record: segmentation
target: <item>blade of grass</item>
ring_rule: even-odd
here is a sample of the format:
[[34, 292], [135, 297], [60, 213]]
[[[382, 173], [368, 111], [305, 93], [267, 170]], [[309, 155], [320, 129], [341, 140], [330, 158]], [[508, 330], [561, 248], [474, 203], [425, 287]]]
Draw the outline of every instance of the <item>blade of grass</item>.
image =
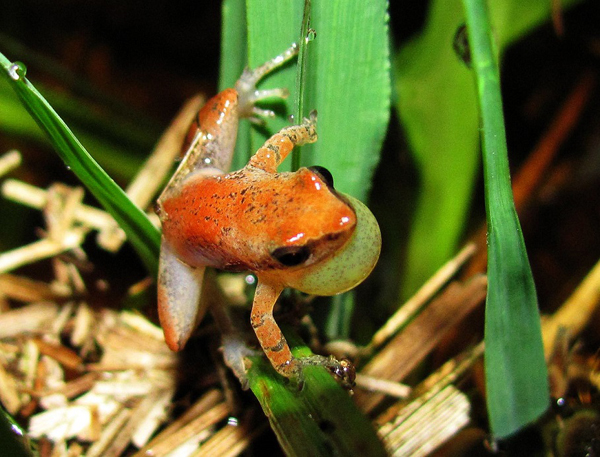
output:
[[382, 144], [389, 120], [391, 92], [388, 33], [387, 1], [382, 0], [365, 2], [356, 0], [320, 1], [312, 0], [311, 27], [316, 30], [317, 37], [310, 45], [307, 67], [306, 109], [317, 109], [319, 113], [318, 127], [319, 141], [303, 149], [303, 164], [319, 164], [329, 169], [335, 177], [336, 189], [354, 196], [363, 201], [367, 201], [374, 171], [379, 161]]
[[549, 407], [549, 391], [535, 287], [519, 222], [514, 205], [510, 179], [497, 57], [492, 40], [492, 32], [485, 0], [463, 0], [466, 15], [472, 64], [476, 77], [481, 123], [481, 141], [483, 158], [486, 208], [488, 227], [488, 291], [486, 303], [485, 336], [485, 368], [488, 411], [492, 433], [495, 438], [503, 438], [513, 434], [539, 417]]
[[[299, 0], [282, 2], [275, 0], [246, 0], [248, 40], [247, 45], [248, 65], [253, 68], [278, 55], [299, 39], [304, 1]], [[279, 116], [268, 121], [266, 128], [251, 128], [251, 150], [246, 152], [251, 154], [258, 149], [271, 134], [290, 124], [288, 117], [294, 112], [293, 101], [297, 99], [296, 88], [296, 62], [292, 61], [268, 76], [261, 84], [265, 87], [276, 87], [287, 88], [290, 94], [285, 102], [273, 106]], [[291, 156], [280, 168], [280, 170], [291, 169]], [[318, 133], [322, 134], [319, 128]]]
[[4, 455], [18, 457], [29, 457], [34, 455], [31, 451], [29, 444], [24, 432], [6, 411], [0, 406], [0, 449]]
[[[320, 456], [343, 455], [385, 456], [386, 453], [375, 432], [368, 418], [359, 411], [346, 392], [340, 388], [324, 367], [305, 367], [305, 381], [303, 389], [299, 392], [296, 386], [282, 382], [282, 377], [275, 372], [263, 357], [253, 359], [252, 369], [249, 373], [250, 387], [258, 399], [273, 428], [286, 455], [311, 457]], [[309, 349], [301, 343], [297, 336], [286, 332], [289, 341], [294, 347], [293, 352], [296, 357], [306, 357], [312, 355]]]
[[[306, 80], [306, 72], [307, 54], [309, 38], [309, 32], [311, 9], [311, 0], [305, 0], [302, 21], [299, 43], [298, 44], [299, 49], [296, 76], [296, 101], [295, 120], [300, 123], [303, 117], [308, 117], [304, 111], [304, 104]], [[291, 171], [297, 171], [300, 167], [301, 159], [300, 148], [296, 147], [292, 153], [292, 166]]]
[[3, 73], [31, 115], [42, 129], [46, 132], [57, 152], [65, 163], [78, 177], [100, 203], [115, 219], [126, 233], [128, 238], [138, 253], [151, 274], [156, 274], [160, 241], [160, 233], [151, 223], [143, 211], [133, 204], [122, 190], [106, 173], [91, 156], [46, 100], [29, 81], [25, 76], [25, 67], [21, 64], [15, 64], [0, 53], [0, 63]]
[[[343, 0], [311, 0], [311, 27], [316, 33], [316, 38], [307, 45], [304, 115], [315, 108], [318, 112], [317, 128], [319, 139], [316, 143], [302, 147], [301, 166], [320, 165], [329, 169], [334, 176], [336, 189], [365, 201], [368, 197], [374, 170], [379, 161], [380, 151], [389, 120], [391, 91], [389, 55], [387, 2], [383, 0], [367, 2]], [[278, 53], [292, 42], [297, 40], [302, 20], [303, 2], [289, 2], [248, 0], [249, 26], [249, 53], [251, 65], [256, 65]], [[287, 106], [298, 97], [293, 68], [284, 68], [268, 79], [268, 87], [288, 87], [291, 93]], [[338, 300], [338, 306], [346, 306], [346, 310], [336, 309], [333, 314], [347, 317], [352, 313], [348, 307], [353, 300]], [[253, 150], [259, 147], [269, 132], [253, 133]], [[268, 122], [271, 133], [288, 124], [283, 119], [278, 122]], [[330, 323], [330, 328], [344, 328], [343, 322]], [[294, 108], [287, 108], [286, 113], [294, 112]]]
[[[387, 2], [382, 0], [367, 2], [343, 0], [312, 0], [311, 26], [316, 32], [316, 37], [308, 46], [304, 105], [307, 111], [318, 110], [318, 128], [319, 140], [313, 145], [303, 146], [301, 166], [320, 164], [329, 169], [334, 175], [337, 189], [365, 201], [368, 195], [374, 170], [379, 160], [379, 153], [388, 124], [391, 92], [389, 67]], [[249, 29], [249, 57], [251, 66], [255, 66], [278, 54], [298, 38], [303, 10], [303, 2], [289, 2], [248, 0]], [[268, 78], [268, 87], [288, 87], [291, 93], [287, 106], [297, 97], [295, 86], [295, 68], [285, 68]], [[274, 132], [289, 123], [282, 119], [278, 122], [269, 122], [269, 131]], [[255, 136], [254, 150], [265, 140], [266, 132], [261, 136]], [[288, 108], [287, 113], [295, 111]]]
[[[224, 0], [222, 6], [222, 17], [221, 52], [219, 90], [223, 90], [226, 88], [233, 87], [247, 63], [247, 51], [246, 0]], [[248, 122], [241, 122], [238, 128], [235, 152], [232, 163], [232, 170], [240, 169], [246, 165], [251, 154], [250, 139], [250, 126]]]

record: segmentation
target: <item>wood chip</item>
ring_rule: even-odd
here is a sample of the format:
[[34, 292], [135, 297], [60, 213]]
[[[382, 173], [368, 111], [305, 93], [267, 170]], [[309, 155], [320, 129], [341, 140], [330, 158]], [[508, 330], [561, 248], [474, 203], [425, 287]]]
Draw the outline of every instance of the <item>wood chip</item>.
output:
[[40, 281], [34, 281], [28, 278], [23, 277], [10, 274], [0, 275], [0, 292], [7, 297], [16, 300], [24, 302], [51, 301], [52, 300], [63, 299], [70, 295], [70, 290], [63, 288], [61, 290], [56, 287]]
[[475, 244], [471, 243], [463, 248], [458, 254], [439, 269], [406, 303], [399, 307], [395, 314], [390, 318], [382, 328], [375, 333], [369, 345], [365, 348], [365, 352], [370, 353], [379, 347], [392, 336], [401, 328], [405, 326], [416, 314], [457, 272], [473, 255], [476, 250]]
[[94, 418], [94, 409], [87, 406], [77, 405], [71, 405], [52, 409], [35, 415], [30, 418], [28, 433], [33, 438], [40, 438], [44, 436], [55, 442], [62, 441], [77, 437], [82, 440], [87, 441], [98, 439], [97, 434], [93, 432], [98, 430], [98, 426], [93, 423], [98, 420]]
[[160, 456], [165, 455], [174, 450], [182, 443], [204, 432], [208, 428], [214, 425], [218, 422], [226, 418], [229, 413], [228, 407], [224, 402], [218, 404], [176, 431], [169, 436], [163, 439], [157, 444], [150, 448], [145, 448], [145, 454], [139, 453], [136, 455], [145, 455]]
[[47, 302], [41, 302], [32, 304], [0, 314], [0, 339], [18, 336], [19, 335], [42, 332], [47, 329], [50, 324], [57, 317], [59, 308], [55, 303]]
[[155, 452], [155, 448], [164, 441], [170, 439], [171, 435], [219, 403], [223, 402], [223, 395], [221, 391], [214, 389], [209, 391], [199, 399], [180, 417], [175, 420], [149, 443], [133, 456], [136, 457], [144, 457], [149, 455], [156, 456]]
[[85, 234], [85, 230], [80, 228], [71, 230], [60, 240], [43, 239], [25, 246], [0, 254], [0, 273], [4, 273], [34, 262], [52, 257], [75, 248], [79, 246], [83, 240]]
[[542, 321], [542, 327], [544, 347], [546, 357], [549, 357], [558, 334], [562, 330], [567, 332], [572, 339], [581, 332], [597, 309], [600, 304], [600, 261], [592, 269], [566, 302], [550, 317], [546, 318]]
[[453, 386], [448, 386], [424, 403], [420, 402], [407, 405], [393, 421], [380, 427], [378, 431], [390, 455], [394, 457], [409, 456], [416, 457], [427, 456], [451, 437], [459, 430], [468, 424], [470, 420], [470, 404], [467, 396]]
[[0, 366], [0, 399], [5, 409], [11, 414], [16, 414], [22, 406], [22, 404], [14, 377], [8, 372], [6, 370], [2, 363]]
[[50, 357], [57, 361], [62, 365], [67, 368], [75, 370], [82, 370], [82, 359], [72, 350], [61, 345], [50, 343], [38, 338], [37, 337], [34, 341], [41, 353]]

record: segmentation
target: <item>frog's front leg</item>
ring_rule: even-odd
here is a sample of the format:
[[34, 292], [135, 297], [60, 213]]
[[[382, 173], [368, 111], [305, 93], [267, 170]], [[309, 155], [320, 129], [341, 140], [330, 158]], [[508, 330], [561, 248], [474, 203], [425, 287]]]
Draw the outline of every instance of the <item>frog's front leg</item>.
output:
[[316, 129], [317, 115], [316, 111], [312, 111], [309, 118], [305, 118], [302, 124], [289, 126], [284, 128], [268, 139], [265, 143], [251, 158], [247, 166], [251, 168], [253, 167], [271, 173], [276, 173], [278, 167], [292, 150], [296, 146], [317, 142], [317, 133]]
[[261, 280], [260, 276], [255, 293], [251, 314], [251, 324], [255, 332], [259, 342], [264, 352], [274, 368], [278, 373], [288, 378], [300, 376], [301, 368], [292, 354], [288, 344], [281, 330], [275, 321], [273, 315], [273, 309], [276, 302], [283, 289], [281, 285]]
[[353, 387], [355, 374], [353, 366], [346, 360], [339, 361], [334, 358], [317, 355], [301, 358], [294, 357], [285, 337], [273, 316], [273, 308], [284, 287], [278, 283], [271, 281], [267, 274], [267, 278], [259, 274], [258, 281], [251, 313], [251, 323], [261, 347], [275, 370], [284, 377], [297, 379], [301, 385], [303, 381], [302, 368], [306, 366], [322, 366], [327, 368], [349, 388]]

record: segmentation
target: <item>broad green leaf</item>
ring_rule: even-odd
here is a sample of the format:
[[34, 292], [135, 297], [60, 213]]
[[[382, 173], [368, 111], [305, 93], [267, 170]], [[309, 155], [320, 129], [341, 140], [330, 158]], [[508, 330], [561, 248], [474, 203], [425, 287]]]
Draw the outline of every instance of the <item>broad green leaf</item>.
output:
[[549, 406], [548, 374], [545, 362], [535, 287], [519, 222], [514, 205], [510, 179], [498, 65], [493, 45], [493, 30], [490, 24], [485, 0], [463, 0], [466, 13], [472, 64], [476, 77], [481, 123], [481, 141], [484, 170], [485, 196], [488, 227], [488, 291], [486, 305], [485, 334], [485, 355], [486, 395], [491, 428], [494, 437], [503, 438], [513, 434], [526, 425], [537, 419]]

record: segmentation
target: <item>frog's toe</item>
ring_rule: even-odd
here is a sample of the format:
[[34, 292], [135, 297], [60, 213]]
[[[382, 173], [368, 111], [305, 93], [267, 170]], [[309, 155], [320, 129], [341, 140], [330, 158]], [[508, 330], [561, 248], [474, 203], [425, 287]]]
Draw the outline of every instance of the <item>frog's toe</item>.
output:
[[352, 363], [347, 359], [338, 360], [332, 356], [311, 355], [311, 356], [297, 359], [298, 365], [302, 367], [307, 366], [322, 366], [328, 369], [341, 384], [346, 389], [350, 390], [354, 387], [356, 375], [355, 369]]
[[250, 357], [259, 356], [263, 353], [248, 346], [244, 338], [238, 334], [228, 334], [222, 336], [222, 345], [221, 349], [223, 353], [224, 362], [233, 372], [235, 376], [239, 379], [243, 389], [246, 390], [248, 386], [247, 370], [245, 362], [245, 358]]
[[238, 89], [239, 97], [238, 101], [240, 116], [248, 118], [251, 122], [263, 125], [264, 119], [274, 117], [275, 115], [274, 111], [257, 107], [255, 103], [272, 100], [281, 100], [286, 99], [289, 95], [289, 91], [284, 88], [279, 88], [260, 90], [258, 90], [253, 87]]

